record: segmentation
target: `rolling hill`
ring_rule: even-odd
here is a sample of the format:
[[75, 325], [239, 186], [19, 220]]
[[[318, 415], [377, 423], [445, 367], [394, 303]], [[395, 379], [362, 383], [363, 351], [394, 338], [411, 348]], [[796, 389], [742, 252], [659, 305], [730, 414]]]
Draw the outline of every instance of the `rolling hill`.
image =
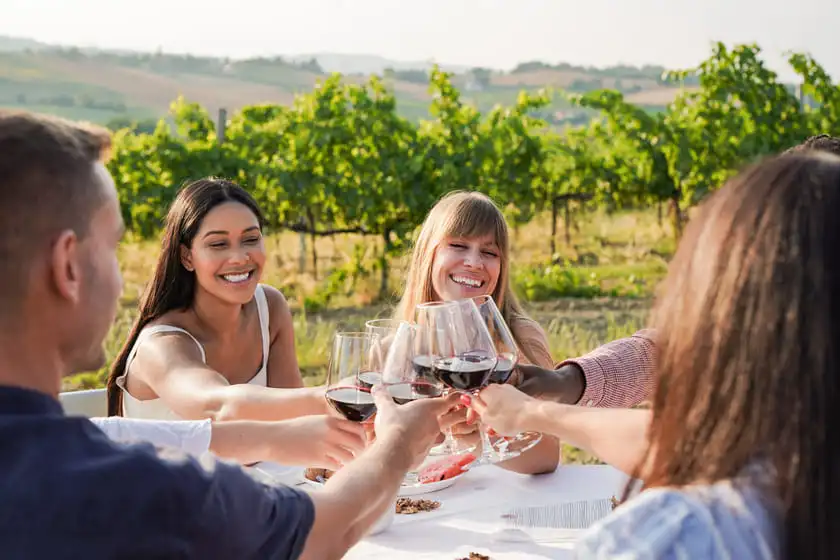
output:
[[[166, 114], [170, 103], [180, 94], [215, 111], [223, 107], [231, 111], [255, 103], [290, 103], [296, 93], [308, 91], [330, 71], [339, 71], [355, 82], [372, 73], [381, 74], [397, 94], [399, 111], [408, 118], [417, 119], [428, 115], [427, 70], [432, 63], [395, 61], [372, 55], [320, 54], [241, 60], [158, 53], [143, 53], [51, 46], [30, 39], [0, 36], [0, 106], [22, 108], [107, 124], [156, 119]], [[623, 91], [630, 100], [654, 110], [667, 104], [678, 91], [659, 80], [663, 67], [619, 67], [600, 69], [578, 67], [567, 64], [550, 65], [539, 62], [526, 62], [509, 72], [467, 68], [441, 64], [442, 68], [455, 73], [455, 82], [467, 99], [484, 111], [499, 103], [508, 104], [514, 102], [519, 91], [551, 87], [580, 92], [603, 88], [614, 88]], [[559, 98], [545, 116], [556, 125], [583, 123], [590, 114], [570, 107]]]

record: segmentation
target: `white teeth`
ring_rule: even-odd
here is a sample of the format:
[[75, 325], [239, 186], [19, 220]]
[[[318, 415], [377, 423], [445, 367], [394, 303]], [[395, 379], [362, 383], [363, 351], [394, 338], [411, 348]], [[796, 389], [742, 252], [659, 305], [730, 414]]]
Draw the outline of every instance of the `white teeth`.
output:
[[460, 276], [451, 276], [451, 279], [456, 283], [470, 287], [477, 288], [481, 287], [485, 282], [471, 278]]
[[233, 283], [238, 283], [243, 282], [249, 278], [250, 273], [244, 273], [240, 274], [233, 274], [223, 275], [223, 278], [227, 281]]

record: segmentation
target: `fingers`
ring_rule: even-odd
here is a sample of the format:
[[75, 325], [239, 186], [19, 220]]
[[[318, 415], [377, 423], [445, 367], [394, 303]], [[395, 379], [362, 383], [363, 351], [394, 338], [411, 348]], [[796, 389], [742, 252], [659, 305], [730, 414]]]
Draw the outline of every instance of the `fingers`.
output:
[[406, 407], [422, 407], [428, 410], [424, 413], [433, 414], [439, 416], [446, 414], [449, 410], [458, 404], [458, 395], [454, 393], [442, 398], [433, 398], [419, 399], [401, 406]]
[[349, 463], [355, 458], [355, 454], [350, 450], [338, 445], [331, 445], [326, 452], [327, 458], [337, 461], [341, 465]]
[[363, 428], [363, 436], [366, 447], [375, 441], [376, 437], [375, 430], [375, 423], [371, 422], [361, 423], [361, 427]]
[[507, 383], [515, 387], [519, 387], [524, 380], [524, 374], [520, 368], [522, 366], [517, 366], [508, 380]]
[[475, 410], [471, 408], [467, 408], [467, 416], [466, 421], [468, 425], [473, 425], [479, 418], [479, 417]]
[[462, 402], [467, 405], [480, 416], [483, 416], [487, 410], [487, 406], [486, 402], [482, 398], [482, 392], [477, 395], [469, 396], [464, 396]]
[[358, 422], [354, 422], [341, 418], [343, 419], [330, 419], [331, 424], [330, 427], [336, 430], [339, 430], [343, 432], [364, 437], [366, 429], [365, 427], [365, 423]]
[[443, 430], [453, 426], [464, 422], [466, 418], [465, 409], [459, 408], [448, 412], [438, 417], [439, 424]]
[[460, 403], [462, 394], [454, 391], [442, 399], [447, 403], [451, 406], [449, 407], [456, 406]]
[[454, 436], [461, 436], [468, 435], [473, 433], [477, 430], [477, 426], [474, 424], [469, 424], [466, 422], [462, 422], [451, 427], [451, 431]]
[[373, 386], [372, 392], [377, 408], [377, 413], [381, 413], [385, 411], [394, 409], [397, 405], [395, 404], [391, 395], [387, 388], [381, 385]]
[[366, 445], [366, 433], [364, 427], [358, 426], [359, 429], [353, 431], [340, 429], [332, 430], [328, 437], [331, 443], [341, 446], [355, 453], [359, 453], [365, 449]]

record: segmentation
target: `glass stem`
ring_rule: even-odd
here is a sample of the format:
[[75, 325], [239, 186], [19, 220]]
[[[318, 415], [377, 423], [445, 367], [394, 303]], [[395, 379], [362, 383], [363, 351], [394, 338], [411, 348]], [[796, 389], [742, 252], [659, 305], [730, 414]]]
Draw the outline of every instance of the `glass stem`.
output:
[[492, 463], [492, 460], [495, 456], [495, 452], [486, 429], [483, 423], [479, 422], [479, 433], [480, 431], [482, 449], [481, 460]]
[[[481, 442], [482, 451], [479, 460], [479, 464], [489, 464], [494, 463], [495, 453], [485, 425], [479, 419], [477, 421]], [[477, 395], [480, 391], [474, 391], [472, 395], [473, 396]]]
[[[443, 444], [448, 453], [454, 453], [457, 448], [457, 443], [452, 432], [452, 428], [448, 427], [445, 431], [445, 438]], [[448, 396], [452, 391], [448, 389], [444, 392]]]

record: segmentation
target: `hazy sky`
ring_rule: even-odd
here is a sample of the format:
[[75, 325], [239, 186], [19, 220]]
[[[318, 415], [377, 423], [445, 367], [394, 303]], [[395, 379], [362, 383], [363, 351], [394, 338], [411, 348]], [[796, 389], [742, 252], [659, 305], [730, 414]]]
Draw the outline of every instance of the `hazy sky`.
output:
[[47, 42], [130, 49], [221, 55], [236, 57], [326, 52], [378, 54], [398, 60], [433, 60], [453, 64], [480, 65], [506, 69], [524, 60], [562, 61], [600, 66], [620, 63], [656, 63], [671, 67], [690, 67], [710, 53], [710, 41], [756, 42], [764, 48], [774, 69], [784, 70], [781, 55], [785, 50], [809, 51], [836, 77], [840, 78], [840, 39], [830, 40], [840, 30], [840, 8], [832, 8], [830, 0], [475, 0], [216, 0], [0, 0], [0, 34], [30, 37]]

